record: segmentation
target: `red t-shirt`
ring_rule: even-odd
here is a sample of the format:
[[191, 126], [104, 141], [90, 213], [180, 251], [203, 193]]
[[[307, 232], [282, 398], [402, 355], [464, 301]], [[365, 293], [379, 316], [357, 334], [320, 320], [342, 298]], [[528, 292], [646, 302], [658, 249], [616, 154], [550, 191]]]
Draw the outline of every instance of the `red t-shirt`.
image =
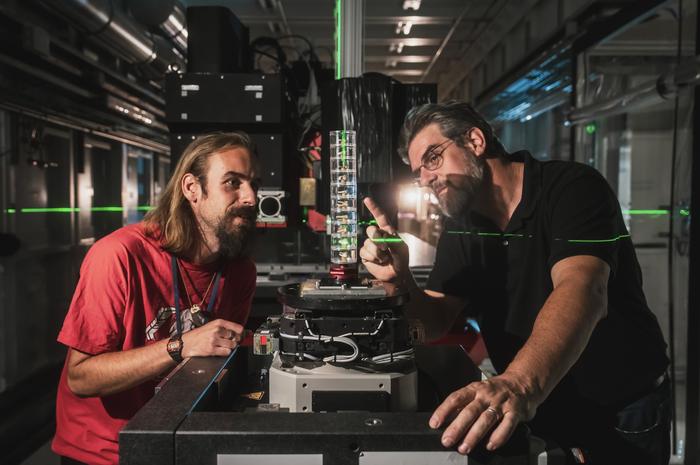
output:
[[[171, 256], [161, 248], [158, 241], [146, 236], [142, 224], [123, 227], [95, 243], [88, 252], [81, 266], [80, 278], [58, 339], [64, 345], [92, 355], [141, 347], [169, 337], [176, 332], [172, 288]], [[71, 392], [67, 384], [67, 365], [64, 365], [58, 388], [56, 412], [57, 427], [52, 446], [54, 453], [93, 465], [113, 465], [118, 463], [118, 432], [153, 395], [156, 380], [150, 381], [129, 390], [106, 397], [81, 398]], [[231, 260], [224, 265], [212, 318], [222, 318], [245, 325], [248, 317], [256, 283], [256, 270], [251, 258]], [[199, 304], [220, 264], [200, 266], [180, 261], [182, 268], [180, 280], [180, 306], [184, 330], [192, 329], [187, 292], [193, 304]], [[206, 310], [207, 298], [201, 308]]]

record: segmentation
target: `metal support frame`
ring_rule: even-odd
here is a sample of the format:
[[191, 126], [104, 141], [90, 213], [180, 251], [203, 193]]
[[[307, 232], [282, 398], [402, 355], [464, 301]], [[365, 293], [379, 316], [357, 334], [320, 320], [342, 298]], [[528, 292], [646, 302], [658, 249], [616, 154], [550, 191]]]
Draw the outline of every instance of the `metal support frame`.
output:
[[[686, 410], [685, 414], [686, 420], [685, 449], [684, 463], [688, 465], [696, 464], [700, 458], [700, 386], [700, 340], [697, 336], [700, 331], [700, 313], [697, 309], [700, 305], [700, 287], [691, 284], [700, 280], [700, 227], [692, 225], [690, 231], [690, 246], [688, 279], [690, 284], [688, 288], [687, 361]], [[700, 149], [700, 90], [696, 87], [694, 93], [692, 154], [696, 154]], [[700, 163], [695, 156], [691, 168], [691, 206], [700, 206]], [[698, 41], [698, 35], [700, 31], [700, 15], [696, 15], [696, 40], [695, 51], [696, 55], [700, 53], [700, 45]]]
[[629, 4], [616, 13], [602, 21], [598, 22], [593, 25], [583, 34], [574, 40], [572, 48], [572, 52], [574, 56], [585, 51], [590, 48], [608, 38], [623, 31], [628, 27], [633, 25], [644, 16], [650, 15], [658, 8], [668, 1], [666, 0], [638, 0]]

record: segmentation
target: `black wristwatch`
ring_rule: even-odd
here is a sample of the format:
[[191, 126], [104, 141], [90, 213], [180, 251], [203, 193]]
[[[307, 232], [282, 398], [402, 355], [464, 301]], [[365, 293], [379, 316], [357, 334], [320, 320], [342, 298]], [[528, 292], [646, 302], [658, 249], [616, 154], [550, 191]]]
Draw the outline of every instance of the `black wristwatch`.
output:
[[173, 360], [178, 363], [183, 362], [182, 351], [183, 347], [183, 343], [181, 334], [176, 334], [170, 338], [167, 344], [167, 349], [168, 353]]

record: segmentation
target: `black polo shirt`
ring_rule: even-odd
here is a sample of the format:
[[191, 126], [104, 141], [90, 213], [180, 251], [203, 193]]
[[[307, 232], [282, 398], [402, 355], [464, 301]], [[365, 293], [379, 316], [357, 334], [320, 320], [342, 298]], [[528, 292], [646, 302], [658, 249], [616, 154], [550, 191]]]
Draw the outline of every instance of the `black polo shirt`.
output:
[[593, 168], [577, 163], [561, 161], [540, 162], [524, 151], [509, 155], [516, 161], [525, 162], [522, 199], [504, 232], [484, 216], [472, 213], [460, 221], [447, 220], [438, 245], [435, 264], [427, 285], [428, 289], [466, 298], [468, 313], [475, 316], [480, 325], [489, 354], [497, 371], [504, 371], [531, 333], [536, 317], [553, 289], [550, 270], [559, 260], [576, 255], [593, 255], [608, 263], [611, 271], [608, 287], [608, 316], [597, 325], [583, 354], [551, 396], [567, 404], [610, 406], [624, 402], [649, 389], [667, 367], [666, 346], [657, 320], [648, 307], [643, 293], [641, 271], [615, 195], [604, 178]]

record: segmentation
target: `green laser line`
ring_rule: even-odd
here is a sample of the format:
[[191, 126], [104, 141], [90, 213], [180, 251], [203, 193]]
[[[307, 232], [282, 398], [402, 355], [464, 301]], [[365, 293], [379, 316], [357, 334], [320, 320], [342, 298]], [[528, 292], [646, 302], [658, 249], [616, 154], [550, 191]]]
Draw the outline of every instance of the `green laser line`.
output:
[[[628, 234], [626, 235], [622, 235], [615, 237], [617, 238], [605, 239], [588, 240], [580, 239], [572, 239], [566, 240], [567, 242], [572, 243], [609, 243], [614, 242], [620, 240], [624, 238], [629, 238], [632, 236]], [[555, 239], [558, 240], [563, 240], [561, 239]]]
[[461, 231], [453, 230], [448, 230], [447, 233], [450, 234], [456, 234], [469, 235], [474, 234], [478, 236], [489, 237], [514, 237], [519, 238], [526, 237], [524, 234], [512, 233], [484, 232]]
[[341, 21], [341, 0], [336, 0], [336, 58], [336, 79], [341, 79]]
[[53, 208], [24, 208], [20, 209], [20, 213], [68, 213], [79, 212], [80, 208], [62, 207], [57, 207]]
[[[509, 237], [532, 238], [532, 236], [526, 236], [522, 234], [506, 233], [482, 232], [463, 231], [453, 230], [447, 230], [447, 234], [475, 235], [483, 237]], [[628, 234], [622, 235], [609, 239], [565, 239], [557, 238], [554, 240], [565, 241], [572, 243], [608, 243], [617, 241], [621, 239], [631, 237], [631, 235]]]
[[670, 214], [670, 210], [622, 210], [623, 215], [624, 214], [635, 215], [665, 215]]
[[374, 238], [370, 239], [374, 242], [381, 243], [394, 243], [405, 242], [400, 238], [391, 237], [387, 238]]
[[[18, 209], [10, 208], [4, 211], [9, 214], [22, 213], [77, 213], [81, 211], [102, 212], [123, 212], [125, 208], [117, 206], [105, 206], [103, 207], [94, 207], [87, 209], [83, 209], [76, 207], [40, 207], [22, 208]], [[136, 207], [136, 211], [148, 211], [154, 208], [154, 207], [146, 205]]]
[[342, 130], [341, 135], [341, 159], [344, 170], [347, 167], [343, 166], [346, 164], [346, 147], [347, 143], [346, 138], [346, 130]]

